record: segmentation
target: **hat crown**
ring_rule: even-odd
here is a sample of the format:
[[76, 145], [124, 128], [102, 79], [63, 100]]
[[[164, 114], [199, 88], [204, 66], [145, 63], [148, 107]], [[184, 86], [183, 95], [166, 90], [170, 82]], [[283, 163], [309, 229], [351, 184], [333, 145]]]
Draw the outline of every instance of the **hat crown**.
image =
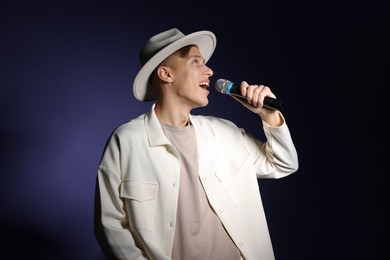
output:
[[180, 31], [176, 28], [172, 28], [172, 29], [167, 30], [156, 35], [152, 37], [146, 42], [144, 46], [141, 50], [139, 55], [139, 59], [142, 66], [151, 58], [157, 53], [164, 48], [170, 44], [184, 37], [185, 35]]

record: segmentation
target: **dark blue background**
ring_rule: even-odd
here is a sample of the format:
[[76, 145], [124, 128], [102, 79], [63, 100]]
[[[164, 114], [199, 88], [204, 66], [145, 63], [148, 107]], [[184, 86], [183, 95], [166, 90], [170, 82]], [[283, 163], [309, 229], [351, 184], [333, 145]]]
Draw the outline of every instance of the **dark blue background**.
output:
[[[93, 209], [95, 180], [99, 161], [105, 142], [114, 128], [150, 109], [151, 103], [139, 103], [132, 95], [132, 81], [139, 68], [138, 51], [147, 37], [175, 26], [185, 34], [200, 30], [212, 30], [217, 36], [217, 49], [208, 64], [214, 71], [212, 85], [218, 78], [270, 85], [278, 98], [285, 101], [284, 112], [299, 154], [300, 166], [298, 172], [284, 179], [260, 181], [260, 185], [277, 260], [314, 259], [385, 259], [379, 255], [388, 255], [386, 240], [388, 230], [387, 217], [388, 203], [385, 199], [385, 181], [389, 172], [387, 164], [388, 122], [385, 112], [386, 100], [385, 89], [389, 86], [388, 17], [385, 7], [374, 1], [243, 1], [214, 4], [210, 1], [109, 1], [105, 3], [92, 1], [3, 1], [0, 5], [0, 87], [0, 138], [1, 166], [0, 193], [1, 253], [15, 259], [104, 259], [93, 234]], [[263, 138], [258, 118], [228, 97], [211, 89], [207, 108], [194, 110], [193, 114], [212, 114], [229, 119], [258, 137]]]

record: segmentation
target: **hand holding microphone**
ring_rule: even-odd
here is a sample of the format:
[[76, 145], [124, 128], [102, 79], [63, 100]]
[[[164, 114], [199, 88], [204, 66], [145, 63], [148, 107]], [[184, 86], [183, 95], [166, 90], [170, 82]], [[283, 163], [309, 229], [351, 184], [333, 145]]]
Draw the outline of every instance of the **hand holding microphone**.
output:
[[[218, 79], [215, 85], [216, 90], [223, 94], [227, 94], [235, 96], [246, 100], [247, 98], [243, 96], [242, 96], [240, 88], [240, 86], [233, 83], [227, 80], [223, 79]], [[263, 107], [265, 107], [272, 110], [277, 110], [281, 111], [284, 105], [283, 101], [278, 100], [274, 98], [267, 96], [265, 96], [263, 102]]]

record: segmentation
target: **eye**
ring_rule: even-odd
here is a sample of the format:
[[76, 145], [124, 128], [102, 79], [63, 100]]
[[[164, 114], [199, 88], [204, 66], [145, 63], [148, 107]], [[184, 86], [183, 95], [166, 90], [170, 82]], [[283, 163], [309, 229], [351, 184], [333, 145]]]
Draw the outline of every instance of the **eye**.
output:
[[203, 65], [204, 64], [204, 60], [200, 57], [194, 57], [193, 59], [193, 63], [197, 65]]

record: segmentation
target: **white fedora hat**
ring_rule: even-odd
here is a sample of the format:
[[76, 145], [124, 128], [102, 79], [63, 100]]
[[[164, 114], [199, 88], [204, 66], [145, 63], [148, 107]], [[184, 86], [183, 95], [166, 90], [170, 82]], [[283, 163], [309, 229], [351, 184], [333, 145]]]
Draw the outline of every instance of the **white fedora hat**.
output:
[[183, 47], [194, 44], [198, 47], [206, 62], [208, 61], [215, 49], [216, 45], [216, 37], [211, 31], [200, 31], [185, 35], [176, 28], [173, 28], [160, 33], [152, 37], [147, 41], [142, 49], [141, 49], [139, 57], [142, 67], [136, 76], [133, 85], [133, 93], [136, 99], [140, 101], [151, 101], [157, 99], [157, 95], [152, 86], [150, 85], [149, 78], [154, 69], [166, 58], [173, 53]]

